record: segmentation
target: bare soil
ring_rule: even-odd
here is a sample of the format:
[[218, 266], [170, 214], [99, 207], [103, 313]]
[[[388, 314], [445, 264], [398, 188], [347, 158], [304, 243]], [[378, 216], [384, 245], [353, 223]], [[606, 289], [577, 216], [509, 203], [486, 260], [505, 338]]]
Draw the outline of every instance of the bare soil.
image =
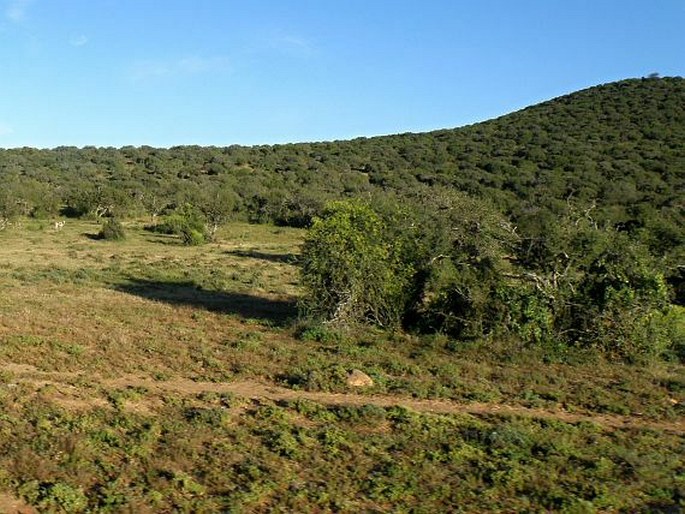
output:
[[[174, 393], [184, 395], [195, 395], [208, 392], [232, 394], [249, 400], [294, 401], [302, 399], [325, 405], [340, 406], [354, 406], [373, 405], [381, 407], [400, 406], [420, 413], [453, 414], [463, 413], [480, 416], [517, 416], [539, 419], [556, 420], [567, 423], [590, 422], [609, 429], [649, 429], [665, 431], [677, 434], [685, 434], [685, 418], [668, 421], [656, 421], [643, 418], [637, 415], [627, 416], [606, 414], [570, 412], [562, 409], [543, 409], [494, 403], [459, 403], [454, 401], [417, 399], [405, 396], [375, 395], [352, 393], [334, 393], [294, 390], [264, 381], [252, 380], [239, 380], [231, 382], [199, 382], [182, 379], [159, 380], [127, 374], [112, 380], [89, 375], [87, 379], [88, 385], [110, 390], [130, 388], [145, 388], [150, 394], [139, 399], [126, 401], [127, 407], [142, 414], [153, 414], [159, 403], [152, 396], [156, 393]], [[12, 373], [12, 383], [4, 384], [5, 387], [21, 384], [32, 385], [42, 390], [43, 395], [66, 408], [76, 409], [102, 407], [108, 404], [101, 398], [93, 397], [91, 393], [73, 385], [75, 373], [42, 372], [29, 365], [5, 364], [0, 369]]]
[[37, 511], [27, 504], [24, 501], [9, 494], [4, 493], [0, 493], [0, 513], [7, 514], [36, 514]]

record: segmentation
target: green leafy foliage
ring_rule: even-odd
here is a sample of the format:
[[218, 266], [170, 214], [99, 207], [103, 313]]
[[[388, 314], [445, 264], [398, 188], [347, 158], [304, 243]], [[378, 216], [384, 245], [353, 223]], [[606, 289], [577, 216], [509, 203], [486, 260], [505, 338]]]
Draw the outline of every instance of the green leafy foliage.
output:
[[35, 480], [23, 484], [20, 490], [23, 496], [46, 512], [69, 512], [77, 513], [85, 511], [88, 506], [88, 499], [82, 490], [65, 483], [60, 482], [52, 483], [39, 483]]
[[180, 206], [167, 216], [161, 224], [150, 227], [153, 231], [167, 234], [180, 236], [183, 244], [191, 246], [202, 245], [208, 240], [209, 236], [204, 217], [197, 207], [187, 203]]
[[226, 223], [233, 215], [237, 209], [239, 204], [239, 197], [234, 191], [230, 184], [217, 184], [206, 190], [198, 200], [199, 209], [202, 213], [209, 226], [207, 231], [210, 238], [213, 239], [219, 227]]
[[326, 209], [322, 217], [315, 220], [303, 246], [302, 269], [302, 284], [306, 292], [300, 308], [308, 315], [342, 324], [369, 321], [382, 325], [396, 326], [403, 315], [407, 286], [412, 271], [400, 260], [389, 239], [384, 221], [368, 204], [354, 201], [332, 203]]
[[0, 177], [30, 186], [20, 197], [26, 203], [35, 184], [41, 184], [51, 192], [36, 198], [35, 212], [49, 212], [40, 202], [64, 204], [75, 215], [96, 216], [114, 208], [118, 216], [143, 212], [159, 214], [168, 206], [189, 202], [201, 207], [203, 192], [228, 189], [236, 195], [233, 215], [255, 221], [307, 226], [328, 201], [385, 189], [408, 193], [420, 185], [447, 186], [480, 198], [488, 198], [517, 225], [534, 211], [544, 216], [562, 214], [568, 198], [594, 205], [596, 221], [633, 233], [642, 233], [654, 251], [668, 256], [682, 243], [684, 223], [680, 200], [685, 184], [681, 171], [685, 165], [685, 79], [671, 78], [626, 80], [579, 91], [494, 120], [458, 129], [332, 142], [230, 148], [182, 146], [165, 149], [147, 147], [99, 148], [60, 147], [52, 150], [20, 149], [0, 150]]
[[101, 239], [113, 241], [119, 241], [125, 239], [125, 230], [122, 224], [118, 219], [114, 218], [108, 218], [103, 224], [101, 231], [100, 230], [99, 236]]
[[420, 325], [462, 337], [478, 337], [495, 331], [503, 320], [498, 311], [503, 310], [497, 304], [497, 290], [505, 285], [511, 268], [510, 261], [517, 236], [512, 225], [488, 202], [471, 198], [466, 195], [447, 190], [432, 189], [412, 200], [416, 206], [412, 209], [420, 214], [416, 220], [420, 262], [415, 267], [421, 272], [416, 276], [414, 305]]
[[622, 234], [610, 234], [603, 249], [592, 257], [579, 284], [574, 300], [573, 313], [574, 321], [582, 332], [581, 340], [586, 344], [599, 344], [609, 353], [614, 353], [620, 356], [634, 358], [644, 355], [664, 353], [669, 344], [665, 336], [662, 318], [669, 303], [669, 293], [662, 274], [658, 270], [655, 261], [643, 247]]
[[597, 346], [609, 354], [624, 358], [636, 358], [663, 354], [672, 343], [663, 320], [669, 301], [669, 289], [658, 261], [638, 238], [610, 227], [601, 229], [586, 213], [574, 219], [567, 216], [553, 223], [546, 219], [547, 237], [534, 237], [519, 245], [520, 265], [523, 269], [523, 276], [533, 286], [542, 306], [553, 318], [552, 329], [548, 333], [555, 341], [587, 347]]
[[[274, 404], [263, 399], [258, 405], [220, 406], [216, 400], [166, 395], [155, 418], [124, 410], [109, 411], [102, 408], [71, 412], [28, 397], [20, 410], [9, 408], [10, 400], [0, 397], [5, 414], [0, 420], [7, 442], [0, 459], [5, 489], [44, 512], [333, 512], [404, 511], [408, 512], [509, 511], [591, 512], [605, 510], [631, 512], [678, 511], [682, 506], [682, 436], [638, 428], [611, 430], [592, 424], [500, 416], [482, 418], [460, 415], [421, 414], [401, 407], [327, 406], [301, 400]], [[226, 423], [199, 411], [221, 411]], [[190, 403], [203, 405], [188, 417]]]
[[3, 184], [0, 188], [0, 230], [5, 229], [20, 213], [20, 207], [18, 200], [13, 191], [7, 184]]
[[[374, 237], [363, 233], [350, 248], [337, 247], [353, 273], [330, 269], [339, 279], [330, 298], [309, 283], [308, 295], [317, 294], [322, 302], [304, 301], [305, 310], [319, 317], [371, 321], [385, 325], [403, 324], [465, 338], [512, 334], [537, 344], [595, 346], [620, 356], [673, 352], [673, 339], [663, 327], [665, 297], [685, 305], [685, 217], [682, 200], [685, 181], [685, 78], [674, 77], [625, 80], [586, 89], [486, 122], [457, 129], [341, 141], [252, 147], [95, 148], [15, 149], [0, 150], [0, 229], [20, 216], [45, 217], [58, 214], [91, 218], [168, 214], [159, 229], [179, 236], [186, 245], [202, 244], [229, 218], [306, 227], [318, 218], [343, 230], [344, 215], [332, 222], [325, 206], [332, 201], [363, 198], [374, 207], [367, 217]], [[361, 284], [362, 269], [374, 285], [367, 291]], [[314, 233], [323, 240], [334, 237], [319, 226]], [[620, 256], [610, 254], [614, 243], [625, 250]], [[349, 235], [366, 228], [347, 226]], [[628, 256], [641, 265], [632, 268]]]
[[640, 242], [615, 229], [600, 229], [584, 218], [558, 226], [552, 239], [533, 252], [530, 245], [523, 244], [513, 226], [492, 206], [462, 194], [433, 188], [429, 191], [430, 203], [423, 194], [405, 200], [406, 211], [389, 200], [376, 202], [377, 208], [351, 201], [333, 203], [324, 217], [315, 221], [303, 248], [302, 282], [304, 286], [303, 314], [342, 324], [366, 322], [395, 326], [401, 321], [409, 328], [445, 333], [458, 338], [473, 338], [514, 336], [527, 344], [562, 349], [574, 346], [597, 349], [614, 359], [645, 359], [674, 353], [674, 343], [666, 316], [670, 292], [656, 260]]

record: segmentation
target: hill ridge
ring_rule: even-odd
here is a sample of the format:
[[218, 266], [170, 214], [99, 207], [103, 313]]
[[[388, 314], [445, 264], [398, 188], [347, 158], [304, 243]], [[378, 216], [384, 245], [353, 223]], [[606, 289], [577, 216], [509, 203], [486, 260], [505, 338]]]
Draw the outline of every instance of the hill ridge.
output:
[[[4, 191], [0, 201], [0, 219], [4, 212], [36, 216], [65, 214], [74, 216], [115, 210], [122, 215], [158, 214], [181, 203], [203, 203], [207, 191], [219, 188], [232, 191], [236, 218], [294, 226], [307, 226], [329, 200], [353, 196], [371, 196], [381, 191], [407, 196], [418, 187], [449, 187], [492, 202], [524, 231], [532, 217], [565, 215], [572, 208], [592, 211], [596, 223], [635, 233], [643, 231], [648, 244], [659, 257], [685, 245], [685, 215], [682, 207], [685, 182], [685, 79], [679, 77], [630, 79], [586, 88], [491, 120], [459, 128], [341, 141], [248, 147], [234, 146], [222, 147], [181, 146], [163, 149], [149, 147], [24, 149], [0, 150], [0, 185]], [[671, 256], [670, 267], [682, 257]]]

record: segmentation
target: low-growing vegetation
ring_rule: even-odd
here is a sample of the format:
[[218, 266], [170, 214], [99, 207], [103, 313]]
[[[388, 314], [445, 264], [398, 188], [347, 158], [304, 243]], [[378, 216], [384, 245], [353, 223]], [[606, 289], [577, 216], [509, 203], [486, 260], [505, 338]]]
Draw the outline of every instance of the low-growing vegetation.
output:
[[685, 120], [684, 79], [651, 79], [622, 81], [576, 93], [492, 121], [460, 129], [340, 142], [240, 148], [0, 149], [0, 511], [79, 512], [673, 512], [685, 509], [685, 315], [683, 292], [685, 229], [682, 208]]
[[118, 219], [114, 218], [108, 218], [103, 224], [102, 228], [99, 234], [99, 237], [104, 240], [115, 241], [123, 240], [125, 237], [125, 232], [124, 228], [122, 224]]
[[[28, 219], [3, 233], [0, 315], [1, 490], [43, 512], [172, 511], [382, 511], [595, 510], [654, 511], [682, 503], [683, 406], [685, 399], [683, 365], [659, 360], [633, 364], [615, 361], [599, 349], [568, 347], [563, 352], [510, 339], [470, 340], [435, 334], [350, 325], [346, 330], [298, 318], [300, 247], [307, 233], [298, 229], [232, 223], [218, 230], [212, 245], [187, 246], [176, 236], [144, 230], [147, 220], [127, 223], [127, 239], [113, 245], [86, 237], [97, 230], [98, 222], [74, 221], [55, 232], [51, 225]], [[351, 391], [345, 380], [350, 369], [362, 369], [374, 379], [373, 387]], [[269, 395], [259, 384], [280, 384], [299, 397]], [[417, 399], [450, 401], [440, 415], [429, 413], [430, 404], [414, 404]], [[332, 404], [342, 397], [350, 404]]]
[[[45, 389], [28, 401], [23, 387], [1, 397], [3, 435], [0, 484], [42, 512], [209, 512], [244, 511], [336, 512], [541, 511], [588, 512], [606, 510], [654, 512], [673, 506], [683, 497], [681, 437], [638, 430], [617, 431], [586, 423], [576, 425], [511, 417], [475, 418], [471, 416], [418, 414], [399, 407], [328, 407], [306, 401], [246, 405], [238, 398], [216, 394], [144, 396], [127, 407], [64, 408], [52, 403]], [[154, 416], [136, 411], [146, 403], [159, 403]]]

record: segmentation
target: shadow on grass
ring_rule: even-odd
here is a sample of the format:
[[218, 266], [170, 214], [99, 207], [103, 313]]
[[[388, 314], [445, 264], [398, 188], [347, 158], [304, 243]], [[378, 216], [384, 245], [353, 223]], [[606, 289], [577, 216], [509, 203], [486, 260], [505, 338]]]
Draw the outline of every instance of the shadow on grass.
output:
[[237, 315], [246, 319], [255, 319], [267, 322], [275, 326], [284, 326], [297, 315], [295, 301], [275, 300], [241, 293], [223, 292], [207, 290], [191, 282], [159, 282], [140, 279], [132, 279], [125, 283], [114, 286], [116, 290], [141, 297], [147, 299], [159, 301], [174, 305], [187, 305], [213, 312]]
[[239, 257], [258, 259], [265, 260], [271, 262], [293, 264], [298, 261], [298, 255], [292, 253], [280, 254], [271, 254], [253, 250], [231, 250], [226, 252], [227, 254]]
[[184, 245], [182, 240], [177, 236], [169, 236], [158, 234], [156, 234], [152, 237], [146, 237], [145, 240], [151, 243], [179, 247], [189, 247], [186, 245]]

